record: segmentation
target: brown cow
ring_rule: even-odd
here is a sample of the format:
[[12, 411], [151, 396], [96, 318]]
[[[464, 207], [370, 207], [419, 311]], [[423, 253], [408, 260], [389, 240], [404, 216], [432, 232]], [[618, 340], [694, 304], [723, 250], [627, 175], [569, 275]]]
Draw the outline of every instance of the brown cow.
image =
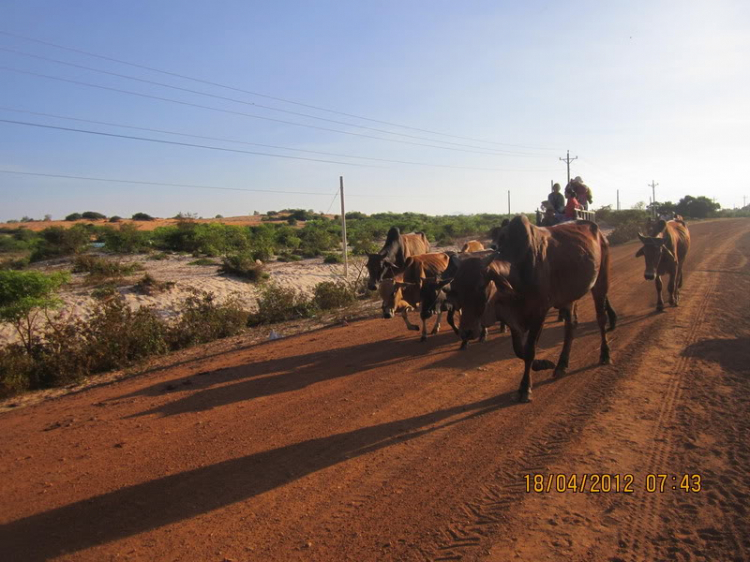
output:
[[[420, 302], [420, 293], [422, 285], [427, 278], [436, 279], [449, 265], [449, 256], [444, 253], [431, 253], [409, 257], [406, 261], [405, 270], [394, 278], [386, 278], [381, 281], [379, 290], [382, 302], [383, 317], [387, 319], [392, 318], [396, 312], [401, 312], [406, 325], [409, 330], [419, 330], [419, 326], [409, 323], [407, 311], [419, 308]], [[427, 331], [426, 322], [429, 317], [422, 317], [422, 341], [427, 340]], [[438, 333], [440, 326], [441, 314], [439, 313], [432, 332], [434, 334]]]
[[[555, 368], [555, 376], [563, 374], [567, 368], [576, 324], [573, 317], [573, 305], [588, 292], [592, 291], [601, 338], [600, 364], [610, 364], [610, 355], [606, 332], [607, 319], [610, 331], [614, 329], [617, 317], [607, 298], [610, 265], [609, 246], [597, 225], [588, 221], [573, 221], [550, 228], [541, 228], [531, 225], [523, 214], [512, 220], [503, 234], [500, 248], [496, 254], [483, 260], [483, 266], [473, 277], [468, 275], [462, 280], [455, 278], [450, 291], [459, 302], [462, 310], [460, 329], [462, 336], [471, 339], [479, 333], [481, 319], [487, 303], [483, 295], [487, 284], [493, 282], [498, 290], [494, 300], [495, 312], [511, 329], [514, 353], [526, 363], [519, 391], [520, 401], [530, 401], [532, 389], [531, 370]], [[536, 347], [548, 310], [553, 307], [559, 308], [565, 317], [565, 341], [556, 366], [548, 360], [535, 360]]]
[[[461, 324], [465, 323], [463, 316], [468, 313], [467, 322], [478, 325], [478, 337], [480, 342], [486, 341], [489, 327], [493, 326], [497, 321], [501, 321], [501, 332], [505, 333], [505, 325], [500, 318], [496, 315], [495, 302], [497, 290], [494, 284], [485, 281], [484, 272], [485, 267], [496, 267], [494, 260], [495, 253], [490, 251], [481, 254], [489, 254], [476, 257], [472, 256], [464, 259], [459, 262], [452, 277], [439, 283], [445, 286], [445, 307], [452, 312], [461, 311]], [[476, 333], [455, 330], [462, 340], [461, 350], [466, 349], [469, 340], [477, 337]], [[465, 312], [462, 307], [467, 302], [472, 303]], [[461, 287], [461, 291], [451, 291], [452, 286]], [[464, 299], [460, 298], [458, 294], [464, 294]], [[491, 263], [486, 264], [488, 257]], [[452, 262], [459, 261], [453, 258]]]
[[471, 253], [485, 250], [484, 247], [480, 241], [476, 240], [472, 240], [465, 243], [461, 249], [460, 253]]
[[655, 280], [657, 295], [656, 311], [663, 312], [664, 308], [664, 302], [662, 296], [662, 283], [661, 276], [668, 273], [670, 277], [668, 288], [671, 306], [679, 306], [679, 293], [682, 286], [684, 263], [690, 247], [690, 234], [684, 221], [680, 220], [667, 221], [661, 220], [654, 224], [648, 236], [638, 235], [644, 246], [637, 251], [636, 257], [645, 256], [646, 266], [644, 276], [646, 280]]
[[420, 232], [401, 235], [398, 227], [392, 227], [389, 231], [383, 248], [377, 254], [368, 254], [367, 268], [369, 276], [368, 281], [368, 290], [375, 290], [380, 282], [384, 277], [394, 277], [404, 269], [407, 258], [429, 252], [429, 242], [424, 233]]

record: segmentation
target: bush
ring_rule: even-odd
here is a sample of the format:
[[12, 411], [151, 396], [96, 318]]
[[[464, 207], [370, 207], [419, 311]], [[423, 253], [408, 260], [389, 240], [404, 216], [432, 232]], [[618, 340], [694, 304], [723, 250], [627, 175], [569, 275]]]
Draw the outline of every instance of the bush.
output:
[[280, 262], [294, 262], [299, 261], [303, 258], [294, 254], [286, 253], [282, 253], [277, 257], [277, 261]]
[[352, 286], [343, 282], [323, 282], [315, 285], [313, 300], [314, 304], [321, 310], [325, 310], [347, 306], [355, 302], [356, 296]]
[[81, 218], [89, 220], [106, 220], [107, 218], [105, 215], [97, 212], [90, 211], [86, 211], [81, 214]]
[[82, 219], [82, 215], [83, 214], [75, 212], [77, 213], [72, 213], [66, 216], [65, 219], [67, 221], [76, 221]]
[[68, 275], [61, 273], [47, 275], [36, 271], [23, 271], [2, 270], [0, 274], [0, 321], [10, 322], [14, 327], [28, 353], [30, 353], [36, 341], [35, 328], [35, 321], [40, 310], [57, 307], [62, 302], [55, 295], [56, 291], [68, 280]]
[[249, 314], [242, 307], [237, 299], [230, 299], [222, 305], [216, 304], [214, 294], [204, 291], [195, 291], [193, 295], [187, 298], [181, 311], [180, 319], [170, 332], [169, 339], [173, 348], [178, 348], [236, 335], [247, 325]]
[[293, 288], [285, 288], [275, 284], [268, 284], [261, 291], [258, 301], [258, 311], [249, 317], [248, 324], [252, 326], [309, 317], [315, 313], [315, 305], [311, 299]]
[[91, 297], [102, 300], [110, 298], [116, 296], [118, 293], [116, 285], [113, 283], [106, 283], [92, 290]]
[[633, 221], [619, 224], [607, 237], [611, 245], [619, 245], [635, 239], [643, 227], [642, 223], [639, 221]]
[[57, 257], [80, 253], [87, 247], [91, 239], [91, 231], [84, 225], [76, 225], [68, 229], [61, 227], [50, 227], [45, 229], [40, 232], [41, 239], [37, 242], [36, 247], [33, 251], [30, 258], [32, 262]]
[[201, 266], [216, 266], [221, 265], [213, 259], [207, 258], [199, 258], [199, 259], [189, 262], [188, 265]]
[[167, 260], [170, 258], [169, 257], [166, 253], [162, 252], [158, 252], [156, 253], [150, 254], [147, 259], [154, 261], [160, 261]]
[[343, 262], [342, 257], [337, 254], [327, 254], [324, 259], [324, 263], [327, 264], [339, 264]]
[[236, 276], [251, 282], [258, 282], [264, 279], [268, 278], [268, 274], [264, 271], [264, 266], [256, 264], [255, 260], [251, 255], [245, 254], [234, 254], [224, 258], [220, 270], [222, 273]]
[[102, 278], [110, 278], [131, 275], [136, 271], [143, 268], [140, 264], [136, 263], [126, 264], [92, 255], [81, 255], [74, 258], [72, 272], [75, 273], [88, 273], [91, 277]]
[[148, 233], [139, 230], [137, 225], [130, 223], [120, 225], [119, 229], [110, 228], [106, 228], [103, 235], [106, 250], [116, 253], [136, 253], [144, 251], [151, 247], [151, 241]]
[[171, 281], [165, 282], [157, 281], [154, 277], [147, 273], [134, 285], [134, 290], [138, 293], [144, 295], [155, 295], [172, 289], [176, 283]]
[[119, 222], [123, 219], [119, 216], [115, 215], [111, 217], [110, 216], [109, 221], [111, 223]]
[[11, 258], [4, 260], [0, 261], [0, 270], [23, 270], [28, 266], [30, 261], [28, 257], [22, 257], [20, 258]]
[[154, 220], [154, 218], [147, 214], [142, 212], [139, 212], [132, 215], [132, 220], [137, 221], [150, 221]]

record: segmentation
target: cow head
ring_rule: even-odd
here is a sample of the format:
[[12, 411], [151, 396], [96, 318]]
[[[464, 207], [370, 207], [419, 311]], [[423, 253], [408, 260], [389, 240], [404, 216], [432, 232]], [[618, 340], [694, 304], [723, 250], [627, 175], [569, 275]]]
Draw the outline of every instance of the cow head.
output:
[[383, 279], [387, 272], [393, 268], [393, 264], [389, 262], [386, 256], [379, 254], [368, 254], [368, 259], [366, 266], [369, 275], [367, 285], [369, 290], [376, 290], [379, 284]]
[[463, 341], [471, 340], [479, 337], [482, 331], [481, 320], [487, 305], [487, 288], [489, 280], [485, 273], [485, 267], [483, 263], [488, 259], [470, 258], [463, 261], [450, 284], [450, 288], [445, 288], [447, 300], [451, 301], [456, 308], [461, 310], [461, 314], [459, 326], [459, 335]]
[[378, 288], [379, 294], [382, 300], [382, 304], [383, 318], [388, 319], [392, 318], [396, 313], [413, 307], [414, 294], [419, 294], [419, 287], [411, 283], [396, 280], [392, 278], [386, 278], [381, 281]]
[[420, 317], [423, 319], [428, 319], [437, 313], [445, 294], [443, 291], [450, 283], [452, 279], [441, 280], [433, 278], [427, 278], [422, 281], [420, 289], [420, 300], [421, 306]]
[[674, 255], [665, 244], [665, 239], [662, 237], [643, 236], [640, 232], [638, 236], [643, 245], [637, 252], [635, 256], [637, 258], [641, 256], [645, 257], [645, 266], [644, 278], [650, 281], [656, 277], [659, 264], [663, 256], [665, 255], [674, 260]]

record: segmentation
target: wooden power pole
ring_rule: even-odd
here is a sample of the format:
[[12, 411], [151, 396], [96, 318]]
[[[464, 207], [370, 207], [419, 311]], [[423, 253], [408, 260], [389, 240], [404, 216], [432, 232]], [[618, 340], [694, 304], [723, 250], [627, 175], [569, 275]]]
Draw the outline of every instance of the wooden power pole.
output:
[[342, 246], [344, 269], [344, 277], [348, 278], [348, 264], [347, 241], [346, 222], [345, 213], [344, 190], [344, 183], [343, 176], [340, 176], [340, 196], [341, 210], [342, 232]]

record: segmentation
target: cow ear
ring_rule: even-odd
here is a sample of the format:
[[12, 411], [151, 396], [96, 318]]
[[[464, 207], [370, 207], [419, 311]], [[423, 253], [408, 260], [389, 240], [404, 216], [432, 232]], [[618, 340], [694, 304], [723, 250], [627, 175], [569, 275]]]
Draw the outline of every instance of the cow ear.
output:
[[635, 256], [636, 258], [640, 257], [644, 255], [644, 247], [642, 247], [636, 252]]
[[448, 286], [452, 282], [452, 278], [448, 279], [446, 279], [438, 281], [437, 285], [439, 289], [443, 289]]
[[648, 238], [639, 232], [638, 235], [638, 237], [643, 244], [646, 244], [648, 240]]

